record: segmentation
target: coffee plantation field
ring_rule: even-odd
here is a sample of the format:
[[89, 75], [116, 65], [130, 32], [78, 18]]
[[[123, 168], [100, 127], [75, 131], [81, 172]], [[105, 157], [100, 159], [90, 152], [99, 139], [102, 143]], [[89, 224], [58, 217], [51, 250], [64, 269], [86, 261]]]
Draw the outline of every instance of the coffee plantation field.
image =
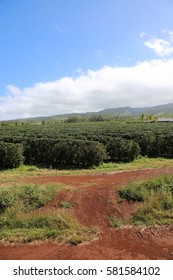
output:
[[101, 122], [87, 122], [75, 123], [55, 122], [43, 123], [13, 123], [1, 124], [0, 129], [0, 143], [1, 169], [17, 167], [22, 163], [57, 168], [62, 167], [69, 168], [87, 168], [93, 166], [97, 166], [103, 162], [129, 162], [140, 156], [169, 158], [173, 158], [173, 123], [151, 123], [120, 121], [105, 121]]

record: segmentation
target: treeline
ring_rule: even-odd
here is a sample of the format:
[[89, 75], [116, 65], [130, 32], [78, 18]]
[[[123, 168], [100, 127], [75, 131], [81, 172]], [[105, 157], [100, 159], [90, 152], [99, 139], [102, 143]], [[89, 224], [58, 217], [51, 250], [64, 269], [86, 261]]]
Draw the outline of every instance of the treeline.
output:
[[159, 124], [155, 123], [143, 124], [130, 124], [124, 123], [120, 124], [110, 123], [100, 123], [94, 122], [90, 124], [86, 123], [71, 124], [71, 123], [52, 125], [42, 125], [40, 126], [32, 125], [12, 127], [1, 127], [0, 132], [0, 169], [14, 168], [23, 163], [25, 164], [56, 168], [87, 168], [92, 166], [96, 166], [103, 162], [129, 162], [140, 156], [173, 158], [173, 124]]
[[129, 121], [129, 120], [133, 122], [141, 122], [142, 120], [140, 116], [124, 116], [116, 115], [114, 116], [94, 114], [88, 115], [84, 115], [80, 114], [82, 115], [77, 115], [61, 118], [54, 119], [48, 118], [42, 119], [44, 118], [33, 120], [35, 119], [31, 120], [27, 119], [26, 120], [4, 121], [0, 121], [0, 126], [4, 127], [15, 126], [35, 125], [41, 124], [39, 125], [41, 125], [65, 123], [75, 123], [94, 122], [100, 122], [119, 121]]
[[[107, 121], [111, 120], [111, 117], [109, 117], [101, 115], [91, 115], [90, 117], [88, 116], [73, 116], [69, 117], [65, 120], [63, 121], [66, 123], [70, 123], [85, 122], [98, 122]], [[119, 119], [118, 115], [117, 117], [114, 117], [114, 119]]]

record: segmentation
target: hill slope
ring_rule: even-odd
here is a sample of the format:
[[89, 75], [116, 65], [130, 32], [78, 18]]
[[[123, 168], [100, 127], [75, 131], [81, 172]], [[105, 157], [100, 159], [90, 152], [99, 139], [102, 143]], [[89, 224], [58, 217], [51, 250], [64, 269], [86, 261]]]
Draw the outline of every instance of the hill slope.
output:
[[[69, 117], [78, 116], [83, 116], [88, 117], [92, 115], [101, 115], [110, 117], [113, 116], [135, 116], [143, 114], [147, 115], [148, 114], [152, 114], [158, 116], [167, 116], [171, 114], [173, 115], [173, 103], [168, 103], [170, 104], [165, 104], [156, 106], [148, 107], [137, 107], [135, 108], [129, 107], [109, 108], [96, 112], [76, 113], [63, 114], [59, 114], [51, 116], [44, 116], [29, 118], [28, 118], [24, 120], [33, 121], [51, 120], [64, 119], [65, 119]], [[23, 119], [19, 119], [17, 120], [23, 121]]]

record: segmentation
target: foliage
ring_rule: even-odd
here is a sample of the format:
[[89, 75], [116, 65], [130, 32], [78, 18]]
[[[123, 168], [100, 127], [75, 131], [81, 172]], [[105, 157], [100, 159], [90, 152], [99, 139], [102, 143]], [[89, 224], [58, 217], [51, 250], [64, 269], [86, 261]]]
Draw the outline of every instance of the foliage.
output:
[[156, 225], [159, 224], [171, 224], [173, 221], [173, 176], [168, 175], [164, 176], [163, 175], [152, 179], [145, 180], [134, 182], [136, 183], [131, 183], [125, 187], [118, 191], [121, 198], [134, 202], [135, 201], [142, 202], [142, 203], [133, 215], [131, 221], [136, 224]]
[[96, 233], [93, 229], [87, 228], [77, 223], [69, 212], [51, 212], [35, 214], [34, 213], [24, 214], [16, 212], [12, 207], [4, 214], [0, 216], [0, 240], [11, 242], [24, 243], [28, 242], [32, 242], [36, 240], [46, 240], [51, 239], [60, 242], [64, 242], [68, 244], [76, 245], [85, 241], [90, 241], [94, 237]]
[[119, 218], [113, 215], [110, 215], [108, 218], [108, 220], [111, 226], [115, 228], [120, 227], [123, 223], [123, 221]]
[[141, 150], [141, 155], [146, 156], [152, 157], [159, 156], [155, 148], [155, 141], [156, 137], [154, 133], [152, 132], [142, 132], [144, 133], [140, 133], [135, 136], [135, 142], [137, 142]]
[[87, 121], [87, 118], [83, 116], [70, 116], [72, 117], [68, 117], [68, 119], [64, 121], [67, 123], [72, 123], [83, 122]]
[[154, 142], [153, 144], [155, 152], [155, 154], [156, 154], [161, 157], [169, 158], [173, 158], [173, 135], [169, 134], [171, 135], [161, 135], [160, 137], [160, 135], [156, 137]]
[[25, 164], [40, 165], [49, 165], [50, 163], [50, 155], [52, 147], [57, 141], [52, 140], [43, 138], [35, 138], [31, 139], [28, 139], [28, 140], [24, 142], [24, 152]]
[[139, 145], [132, 140], [128, 140], [119, 137], [111, 139], [107, 145], [107, 150], [109, 155], [112, 162], [128, 162], [132, 161], [138, 157], [140, 152], [140, 150]]
[[26, 185], [24, 186], [16, 186], [1, 188], [0, 191], [0, 213], [2, 213], [8, 209], [10, 207], [17, 207], [18, 211], [19, 209], [25, 212], [42, 207], [52, 199], [58, 191], [58, 187], [57, 186], [49, 188], [43, 185], [44, 186], [30, 185]]
[[94, 122], [99, 122], [106, 121], [106, 117], [102, 115], [92, 115], [89, 119], [89, 121]]
[[84, 168], [82, 167], [88, 168], [86, 167], [96, 166], [103, 162], [104, 158], [106, 157], [106, 153], [105, 149], [103, 145], [97, 142], [87, 141], [78, 141], [72, 140], [74, 141], [62, 141], [58, 143], [54, 146], [52, 150], [51, 157], [52, 166], [55, 167], [73, 167]]
[[0, 240], [11, 242], [23, 243], [26, 242], [31, 242], [35, 240], [42, 240], [51, 239], [72, 244], [78, 244], [84, 241], [90, 241], [97, 232], [92, 229], [86, 228], [75, 221], [69, 211], [69, 209], [61, 209], [57, 211], [53, 210], [46, 211], [42, 208], [40, 212], [39, 209], [53, 199], [59, 190], [59, 186], [55, 186], [55, 188], [50, 188], [42, 186], [28, 186], [10, 187], [3, 187], [0, 191]]
[[144, 194], [142, 190], [137, 187], [135, 189], [130, 187], [126, 187], [126, 188], [119, 190], [119, 194], [122, 199], [126, 199], [128, 201], [139, 202], [143, 202], [144, 200]]
[[[51, 166], [58, 167], [63, 163], [53, 156], [52, 151], [56, 145], [60, 145], [64, 142], [63, 146], [66, 147], [65, 155], [70, 152], [67, 143], [69, 143], [70, 148], [78, 146], [81, 154], [79, 157], [79, 152], [76, 153], [76, 157], [82, 159], [83, 164], [76, 163], [76, 159], [69, 160], [68, 168], [87, 167], [92, 165], [88, 162], [84, 162], [83, 157], [90, 158], [89, 151], [84, 153], [80, 143], [81, 141], [86, 142], [85, 147], [89, 149], [95, 145], [102, 144], [106, 147], [108, 146], [107, 152], [110, 152], [110, 157], [104, 158], [105, 162], [112, 161], [119, 162], [130, 161], [136, 158], [135, 151], [139, 150], [134, 142], [138, 144], [141, 150], [141, 156], [156, 157], [173, 158], [173, 136], [172, 131], [173, 127], [173, 123], [159, 123], [131, 121], [127, 119], [127, 121], [118, 119], [113, 121], [99, 121], [100, 117], [96, 115], [86, 122], [85, 116], [82, 116], [79, 121], [79, 116], [77, 116], [69, 122], [44, 122], [44, 125], [37, 123], [23, 123], [16, 126], [15, 123], [8, 123], [7, 127], [1, 124], [0, 129], [0, 141], [3, 145], [20, 144], [24, 146], [24, 150], [23, 155], [25, 164], [34, 165], [41, 167], [47, 167]], [[115, 151], [109, 147], [113, 142], [117, 142], [118, 137], [119, 138], [124, 141], [118, 152], [118, 156], [115, 155]], [[18, 166], [18, 162], [17, 164], [6, 163], [1, 160], [0, 168], [10, 168]], [[0, 154], [1, 158], [4, 158], [4, 151], [0, 150]], [[67, 162], [62, 165], [67, 166]], [[133, 142], [125, 142], [128, 141], [135, 141]], [[16, 156], [13, 157], [17, 160]], [[94, 142], [98, 144], [93, 144]]]
[[20, 144], [8, 143], [0, 142], [0, 169], [4, 169], [13, 168], [19, 167], [23, 162], [23, 146]]
[[146, 120], [144, 121], [151, 122], [154, 123], [152, 122], [157, 122], [157, 118], [153, 115], [151, 114], [149, 114], [145, 116], [142, 118]]
[[70, 209], [74, 207], [76, 203], [75, 202], [61, 201], [60, 206], [60, 208], [63, 208]]

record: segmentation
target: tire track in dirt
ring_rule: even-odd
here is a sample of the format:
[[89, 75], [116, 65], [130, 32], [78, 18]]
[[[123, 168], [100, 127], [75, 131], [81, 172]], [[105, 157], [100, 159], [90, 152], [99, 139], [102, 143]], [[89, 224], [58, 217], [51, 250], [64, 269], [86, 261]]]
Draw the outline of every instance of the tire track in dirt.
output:
[[131, 215], [135, 210], [138, 205], [134, 203], [130, 203], [124, 202], [117, 205], [117, 190], [123, 185], [127, 183], [138, 179], [147, 178], [163, 174], [173, 174], [173, 167], [122, 172], [115, 173], [86, 175], [56, 176], [50, 176], [28, 177], [27, 182], [42, 184], [53, 182], [57, 182], [71, 185], [69, 190], [60, 192], [52, 201], [44, 207], [54, 209], [58, 208], [62, 200], [66, 201], [70, 203], [75, 202], [75, 205], [72, 211], [77, 220], [81, 223], [87, 226], [97, 226], [101, 229], [98, 238], [90, 243], [82, 244], [77, 246], [60, 244], [56, 244], [52, 242], [47, 242], [35, 244], [7, 246], [0, 245], [0, 259], [77, 259], [152, 259], [173, 259], [173, 227], [161, 227], [153, 229], [137, 228], [131, 227], [115, 229], [111, 228], [108, 222], [108, 215], [115, 214], [122, 218], [125, 218]]

